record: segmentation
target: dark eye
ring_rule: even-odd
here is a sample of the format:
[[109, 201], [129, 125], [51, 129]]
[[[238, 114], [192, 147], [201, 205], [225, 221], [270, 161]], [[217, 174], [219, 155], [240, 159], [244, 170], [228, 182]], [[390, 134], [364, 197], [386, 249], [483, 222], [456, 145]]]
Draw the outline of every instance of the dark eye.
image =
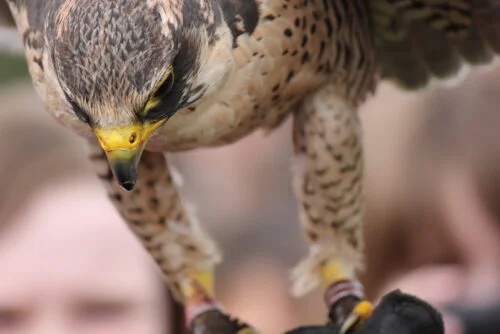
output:
[[160, 98], [167, 94], [172, 90], [174, 83], [174, 72], [172, 71], [164, 81], [155, 92], [154, 95], [153, 93], [154, 98]]
[[150, 95], [149, 99], [143, 109], [143, 118], [152, 121], [157, 121], [161, 119], [167, 118], [174, 114], [179, 108], [179, 103], [181, 95], [183, 92], [181, 88], [184, 84], [184, 80], [180, 76], [176, 82], [175, 71], [171, 68], [165, 75], [163, 80], [154, 93]]

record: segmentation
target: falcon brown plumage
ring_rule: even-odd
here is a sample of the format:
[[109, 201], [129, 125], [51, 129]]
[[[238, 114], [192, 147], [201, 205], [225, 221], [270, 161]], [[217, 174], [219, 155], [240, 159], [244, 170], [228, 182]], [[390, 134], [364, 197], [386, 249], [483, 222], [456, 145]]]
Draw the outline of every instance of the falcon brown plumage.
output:
[[[328, 288], [325, 295], [334, 321], [344, 324], [342, 331], [346, 332], [370, 313], [370, 306], [363, 299], [362, 289], [355, 279], [363, 261], [362, 202], [363, 156], [357, 108], [373, 91], [381, 78], [388, 78], [409, 89], [423, 87], [432, 80], [451, 78], [467, 65], [489, 64], [500, 51], [500, 0], [137, 0], [121, 1], [87, 0], [7, 0], [25, 46], [25, 53], [34, 84], [50, 113], [59, 121], [88, 139], [95, 150], [91, 158], [115, 205], [162, 270], [165, 279], [179, 300], [185, 303], [188, 315], [195, 325], [211, 323], [207, 311], [215, 308], [212, 284], [214, 266], [221, 260], [217, 248], [186, 209], [177, 191], [176, 178], [163, 153], [232, 143], [258, 129], [273, 130], [287, 117], [294, 117], [294, 134], [297, 194], [300, 202], [300, 217], [310, 245], [308, 257], [294, 271], [295, 293], [304, 294], [322, 283]], [[240, 334], [252, 332], [249, 327], [235, 324], [217, 328], [232, 328]], [[8, 21], [4, 2], [0, 1], [0, 20]]]

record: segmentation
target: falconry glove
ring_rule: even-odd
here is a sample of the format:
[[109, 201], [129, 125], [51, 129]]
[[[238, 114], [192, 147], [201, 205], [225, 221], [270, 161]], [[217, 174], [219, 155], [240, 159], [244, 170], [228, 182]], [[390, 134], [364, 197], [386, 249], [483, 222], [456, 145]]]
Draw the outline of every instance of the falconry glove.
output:
[[[440, 314], [437, 310], [427, 303], [413, 296], [396, 291], [386, 295], [374, 310], [372, 316], [357, 328], [349, 332], [349, 334], [444, 334], [443, 322]], [[309, 327], [302, 327], [285, 334], [335, 334], [339, 333], [340, 328], [337, 326], [324, 327], [313, 326]]]

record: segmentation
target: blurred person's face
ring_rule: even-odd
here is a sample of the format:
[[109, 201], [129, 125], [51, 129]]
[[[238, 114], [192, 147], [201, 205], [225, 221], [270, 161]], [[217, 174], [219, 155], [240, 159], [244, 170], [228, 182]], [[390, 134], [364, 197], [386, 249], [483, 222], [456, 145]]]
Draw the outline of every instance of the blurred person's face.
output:
[[37, 195], [35, 199], [26, 205], [23, 213], [14, 218], [13, 228], [0, 238], [0, 334], [156, 334], [165, 333], [165, 305], [163, 290], [152, 263], [123, 223], [99, 187], [89, 187], [75, 182], [57, 187]]

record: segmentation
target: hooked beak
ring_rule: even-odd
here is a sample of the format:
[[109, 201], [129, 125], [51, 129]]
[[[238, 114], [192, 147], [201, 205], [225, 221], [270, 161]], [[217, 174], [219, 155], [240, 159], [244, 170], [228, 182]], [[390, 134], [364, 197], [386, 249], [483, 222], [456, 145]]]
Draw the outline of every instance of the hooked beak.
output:
[[110, 167], [117, 181], [124, 190], [131, 191], [135, 187], [137, 180], [137, 168], [143, 149], [142, 147], [135, 149], [124, 150], [116, 149], [118, 150], [107, 151], [106, 153]]
[[110, 167], [114, 175], [121, 187], [128, 191], [134, 190], [137, 180], [137, 167], [146, 144], [154, 130], [166, 122], [164, 120], [153, 123], [136, 123], [127, 126], [113, 127], [108, 128], [104, 127], [95, 127], [93, 130], [107, 156]]

